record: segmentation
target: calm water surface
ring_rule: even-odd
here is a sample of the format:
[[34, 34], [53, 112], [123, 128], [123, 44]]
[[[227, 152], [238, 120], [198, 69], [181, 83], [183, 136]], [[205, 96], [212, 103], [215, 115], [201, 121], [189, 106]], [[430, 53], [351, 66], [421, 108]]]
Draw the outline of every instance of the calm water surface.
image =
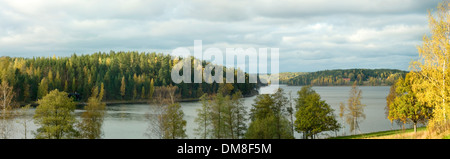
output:
[[[111, 139], [136, 139], [149, 138], [143, 134], [147, 131], [149, 123], [146, 118], [146, 113], [151, 113], [149, 104], [131, 104], [129, 105], [123, 105], [107, 106], [107, 113], [105, 117], [103, 129], [104, 131], [104, 138]], [[385, 99], [389, 92], [389, 86], [361, 86], [362, 94], [363, 98], [362, 103], [366, 105], [365, 110], [366, 118], [360, 125], [360, 129], [362, 133], [395, 129], [401, 128], [398, 125], [391, 125], [391, 122], [386, 118], [385, 113], [386, 100]], [[334, 110], [338, 121], [342, 123], [345, 127], [338, 132], [337, 135], [349, 135], [350, 134], [348, 125], [343, 123], [341, 118], [338, 117], [340, 102], [346, 102], [349, 96], [350, 86], [335, 86], [331, 87], [313, 87], [314, 90], [321, 95], [322, 99], [326, 101]], [[187, 122], [187, 134], [189, 138], [197, 138], [193, 130], [197, 127], [194, 121], [197, 114], [196, 109], [199, 109], [202, 105], [198, 102], [184, 102], [180, 104], [185, 114], [185, 119]], [[284, 89], [286, 93], [292, 92], [292, 97], [296, 99], [297, 95], [296, 92], [300, 90], [302, 86], [289, 86], [281, 85], [280, 87]], [[17, 131], [15, 133], [14, 138], [23, 138], [23, 126], [19, 123], [15, 123]], [[249, 111], [256, 97], [250, 97], [244, 99], [244, 104]], [[32, 121], [28, 121], [28, 130], [35, 131], [37, 127]], [[329, 132], [321, 135], [321, 137], [332, 136], [336, 135], [334, 132]], [[31, 118], [35, 109], [31, 109], [28, 116]], [[77, 117], [79, 117], [83, 110], [76, 110]], [[295, 135], [296, 138], [301, 138], [301, 134], [297, 133]], [[32, 134], [28, 132], [27, 137], [32, 138]]]

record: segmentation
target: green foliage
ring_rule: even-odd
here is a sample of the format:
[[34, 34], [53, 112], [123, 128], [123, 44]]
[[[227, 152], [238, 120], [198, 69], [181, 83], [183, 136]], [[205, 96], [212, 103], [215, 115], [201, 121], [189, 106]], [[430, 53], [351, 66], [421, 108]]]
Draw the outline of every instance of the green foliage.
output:
[[234, 89], [233, 85], [229, 83], [223, 83], [219, 84], [219, 86], [218, 93], [222, 93], [220, 94], [227, 96], [225, 95], [230, 95], [231, 93]]
[[239, 91], [232, 95], [231, 100], [230, 110], [232, 114], [231, 115], [232, 118], [231, 121], [233, 125], [231, 129], [232, 129], [232, 138], [235, 139], [239, 139], [244, 137], [246, 130], [247, 132], [247, 127], [246, 123], [248, 120], [247, 115], [247, 111], [244, 105], [244, 101], [242, 93]]
[[229, 99], [230, 101], [229, 96], [224, 96], [220, 93], [218, 93], [212, 102], [211, 117], [213, 128], [213, 138], [218, 139], [228, 138], [229, 130], [227, 127], [230, 126], [225, 121], [226, 114], [231, 113], [229, 112], [225, 112], [228, 105]]
[[35, 138], [42, 139], [67, 139], [74, 138], [79, 133], [73, 128], [76, 121], [74, 113], [75, 108], [75, 104], [71, 98], [69, 98], [67, 93], [57, 90], [53, 90], [48, 94], [38, 101], [39, 106], [35, 109], [34, 121], [36, 125], [40, 126], [36, 131]]
[[274, 126], [275, 119], [273, 115], [270, 115], [265, 118], [255, 118], [250, 124], [247, 133], [245, 134], [245, 138], [250, 139], [276, 139], [275, 130], [276, 129]]
[[38, 92], [38, 98], [41, 99], [48, 94], [49, 85], [47, 79], [45, 78], [43, 78], [40, 83], [39, 85]]
[[346, 70], [327, 70], [308, 73], [300, 73], [296, 76], [290, 75], [285, 75], [280, 79], [281, 83], [292, 85], [307, 85], [326, 86], [347, 85], [351, 85], [355, 80], [358, 85], [370, 85], [374, 86], [383, 85], [392, 85], [399, 77], [405, 77], [406, 71], [397, 70], [391, 69], [348, 69]]
[[149, 99], [152, 100], [153, 100], [153, 95], [155, 90], [154, 83], [153, 79], [152, 78], [150, 83], [149, 90]]
[[103, 136], [102, 128], [105, 112], [106, 114], [105, 108], [106, 110], [106, 104], [101, 102], [102, 98], [102, 95], [104, 91], [102, 88], [99, 94], [98, 91], [98, 87], [95, 87], [92, 92], [92, 96], [88, 99], [88, 103], [87, 104], [84, 108], [85, 112], [82, 113], [81, 118], [82, 121], [77, 125], [79, 129], [80, 134], [79, 138], [92, 139], [99, 139]]
[[163, 123], [162, 122], [163, 134], [163, 139], [182, 139], [187, 137], [186, 132], [186, 120], [183, 119], [184, 115], [183, 111], [181, 110], [181, 106], [179, 103], [175, 103], [167, 106], [166, 109], [165, 114], [162, 115], [162, 119]]
[[[397, 96], [399, 96], [399, 95], [396, 90], [397, 88], [397, 84], [392, 84], [394, 85], [391, 85], [389, 93], [387, 97], [386, 96], [386, 100], [385, 115], [387, 119], [388, 118], [391, 110], [391, 104], [392, 106]], [[397, 119], [393, 119], [392, 121], [391, 119], [391, 123], [395, 122], [396, 123], [399, 125], [404, 124], [401, 120]], [[396, 81], [403, 79], [401, 78]]]
[[301, 75], [305, 75], [309, 73], [305, 72], [282, 72], [280, 73], [279, 74], [279, 79], [281, 83], [288, 83], [289, 80], [296, 77]]
[[291, 131], [290, 123], [286, 116], [287, 114], [286, 106], [287, 102], [287, 98], [284, 95], [284, 91], [280, 88], [276, 93], [272, 95], [266, 94], [258, 95], [255, 100], [255, 104], [252, 105], [250, 118], [251, 122], [249, 125], [248, 131], [246, 132], [245, 137], [251, 139], [289, 139], [293, 138]]
[[[51, 90], [58, 89], [70, 93], [77, 93], [81, 94], [81, 101], [88, 101], [91, 93], [91, 87], [100, 86], [103, 82], [105, 91], [104, 100], [130, 100], [134, 97], [143, 100], [152, 98], [154, 87], [173, 85], [178, 87], [177, 93], [181, 93], [181, 98], [198, 98], [204, 93], [213, 94], [218, 92], [219, 83], [208, 84], [204, 83], [178, 84], [173, 83], [171, 79], [170, 73], [174, 63], [171, 56], [160, 53], [140, 53], [135, 51], [123, 52], [116, 52], [112, 51], [109, 53], [96, 53], [85, 55], [78, 55], [74, 54], [69, 57], [57, 57], [53, 58], [47, 57], [20, 58], [0, 57], [0, 77], [9, 83], [15, 90], [16, 97], [14, 101], [25, 101], [32, 102], [45, 96]], [[257, 84], [245, 82], [247, 83], [235, 83], [231, 84], [234, 89], [231, 94], [239, 90], [245, 95], [253, 94]], [[200, 65], [204, 66], [208, 64], [206, 61], [202, 61]]]
[[209, 98], [207, 94], [203, 94], [200, 98], [200, 102], [202, 105], [202, 107], [201, 108], [196, 110], [197, 112], [197, 117], [195, 118], [195, 122], [196, 122], [198, 126], [195, 130], [196, 135], [197, 135], [202, 139], [206, 139], [210, 137], [212, 132], [212, 127], [211, 122], [212, 122], [210, 114], [211, 110], [211, 100], [207, 99]]
[[203, 139], [209, 138], [220, 139], [239, 139], [244, 137], [244, 134], [247, 129], [246, 120], [247, 122], [247, 112], [243, 104], [242, 93], [239, 91], [232, 95], [228, 95], [224, 96], [221, 92], [214, 96], [209, 97], [206, 93], [201, 98], [202, 108], [197, 110], [198, 115], [195, 121], [198, 125], [198, 128], [195, 129], [197, 135], [198, 135]]
[[431, 108], [424, 103], [419, 101], [416, 92], [412, 88], [413, 83], [417, 76], [414, 72], [411, 72], [406, 75], [405, 79], [400, 78], [396, 84], [396, 95], [393, 102], [390, 102], [389, 109], [389, 114], [388, 118], [391, 122], [395, 120], [399, 120], [405, 123], [413, 123], [415, 128], [418, 123], [425, 123], [427, 119], [431, 116], [431, 112], [432, 112]]
[[[290, 126], [289, 128], [290, 122], [285, 118], [280, 119], [282, 120], [277, 120], [275, 116], [271, 115], [270, 115], [265, 118], [258, 118], [254, 120], [251, 122], [245, 135], [246, 140], [247, 139], [292, 139], [294, 138], [291, 133]], [[277, 128], [276, 124], [278, 121], [280, 126], [281, 124], [283, 127], [282, 131], [278, 131]]]
[[296, 116], [295, 127], [296, 131], [304, 134], [304, 138], [314, 138], [316, 134], [326, 131], [338, 131], [341, 127], [335, 118], [334, 111], [325, 101], [321, 100], [320, 95], [313, 90], [312, 90], [310, 86], [304, 86], [298, 93], [299, 97], [297, 100], [297, 106], [296, 104], [297, 110]]

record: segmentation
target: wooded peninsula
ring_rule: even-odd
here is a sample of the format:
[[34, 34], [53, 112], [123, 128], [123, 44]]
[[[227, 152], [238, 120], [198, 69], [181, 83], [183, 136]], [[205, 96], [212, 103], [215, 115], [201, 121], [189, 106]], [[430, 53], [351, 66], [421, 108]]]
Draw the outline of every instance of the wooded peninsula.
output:
[[388, 86], [394, 84], [396, 80], [403, 77], [409, 72], [400, 70], [392, 69], [338, 69], [334, 70], [326, 70], [314, 72], [288, 72], [280, 73], [280, 83], [295, 86], [309, 85], [320, 86], [350, 86], [356, 81], [358, 85], [375, 86]]
[[[110, 51], [109, 53], [97, 53], [86, 55], [81, 55], [74, 54], [69, 57], [35, 57], [31, 58], [15, 57], [0, 57], [0, 74], [1, 80], [9, 83], [14, 89], [16, 95], [14, 101], [22, 103], [28, 103], [36, 101], [46, 95], [49, 91], [57, 89], [73, 95], [77, 95], [79, 101], [85, 102], [91, 95], [92, 88], [103, 86], [105, 90], [104, 101], [123, 101], [146, 100], [153, 96], [154, 88], [160, 86], [166, 86], [173, 85], [179, 88], [176, 93], [183, 99], [197, 99], [205, 93], [212, 94], [217, 93], [219, 83], [206, 84], [205, 82], [188, 84], [184, 83], [176, 84], [172, 82], [170, 73], [173, 67], [178, 61], [171, 56], [160, 53], [140, 53], [135, 51], [121, 52]], [[234, 91], [240, 90], [243, 95], [255, 94], [254, 91], [257, 85], [246, 80], [246, 83], [233, 83]], [[208, 61], [202, 61], [203, 66], [207, 65]], [[246, 77], [248, 80], [248, 73]]]

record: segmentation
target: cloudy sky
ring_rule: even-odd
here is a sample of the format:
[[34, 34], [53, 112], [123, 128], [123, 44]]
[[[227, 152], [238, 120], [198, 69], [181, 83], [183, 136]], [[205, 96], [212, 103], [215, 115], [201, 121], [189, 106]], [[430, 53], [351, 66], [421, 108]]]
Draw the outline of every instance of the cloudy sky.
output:
[[280, 71], [305, 72], [329, 69], [368, 68], [390, 68], [408, 70], [409, 61], [418, 57], [416, 46], [421, 44], [422, 37], [429, 32], [427, 21], [427, 10], [437, 7], [438, 0], [285, 0], [260, 0], [256, 1], [230, 0], [222, 1], [200, 0], [183, 1], [163, 0], [0, 0], [0, 56], [24, 57], [43, 56], [69, 56], [74, 53], [83, 54], [98, 52], [121, 51], [169, 52], [178, 47], [193, 47], [195, 40], [202, 40], [204, 49], [211, 47], [223, 49], [231, 47], [236, 48], [280, 48]]

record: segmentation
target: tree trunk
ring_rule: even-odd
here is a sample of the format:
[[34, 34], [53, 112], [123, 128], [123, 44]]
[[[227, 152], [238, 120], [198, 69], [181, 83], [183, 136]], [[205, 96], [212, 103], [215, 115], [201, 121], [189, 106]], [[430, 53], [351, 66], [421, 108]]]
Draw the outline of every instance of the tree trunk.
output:
[[445, 91], [444, 93], [445, 89], [446, 81], [445, 76], [446, 66], [445, 68], [446, 63], [446, 59], [444, 59], [443, 70], [443, 79], [442, 86], [443, 88], [441, 89], [442, 97], [443, 106], [443, 110], [444, 124], [446, 121], [446, 114], [445, 109], [446, 105], [445, 100], [446, 96], [445, 95]]
[[417, 123], [414, 123], [414, 133], [417, 133]]
[[355, 136], [356, 134], [356, 125], [357, 123], [356, 118], [355, 116], [353, 120], [354, 123], [353, 128], [353, 132]]

